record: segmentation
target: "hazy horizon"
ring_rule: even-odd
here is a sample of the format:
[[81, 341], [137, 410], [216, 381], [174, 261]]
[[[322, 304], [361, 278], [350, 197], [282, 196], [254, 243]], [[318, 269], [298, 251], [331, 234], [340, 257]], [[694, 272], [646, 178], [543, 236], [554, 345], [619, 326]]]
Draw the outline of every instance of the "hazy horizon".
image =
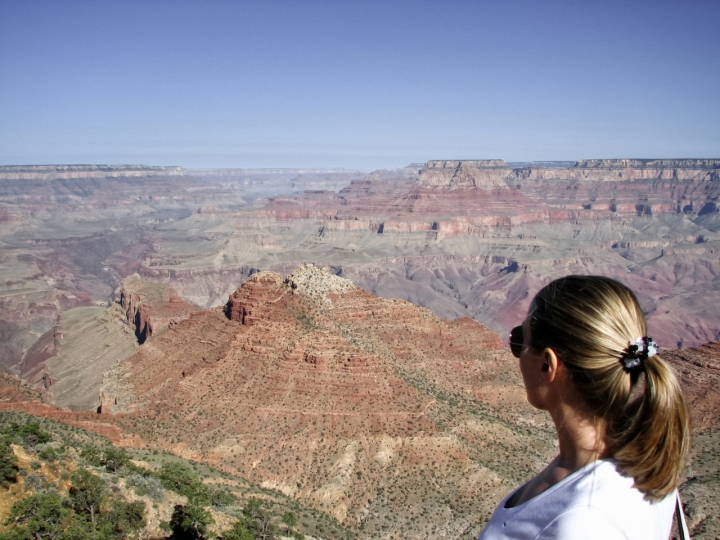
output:
[[720, 148], [718, 84], [720, 3], [714, 2], [468, 2], [357, 2], [350, 4], [325, 1], [252, 3], [248, 2], [131, 1], [115, 4], [73, 0], [61, 3], [0, 1], [0, 164], [118, 164], [177, 165], [187, 168], [395, 168], [432, 159], [504, 159], [508, 161], [572, 161], [591, 158], [716, 156]]

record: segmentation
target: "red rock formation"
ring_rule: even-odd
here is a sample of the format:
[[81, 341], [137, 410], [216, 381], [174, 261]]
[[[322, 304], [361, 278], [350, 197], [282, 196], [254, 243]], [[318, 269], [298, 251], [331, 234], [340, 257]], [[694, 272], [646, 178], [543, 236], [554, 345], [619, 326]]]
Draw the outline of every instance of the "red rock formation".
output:
[[[117, 395], [105, 394], [124, 430], [156, 446], [178, 451], [265, 483], [326, 510], [350, 524], [359, 524], [361, 507], [378, 497], [376, 489], [390, 468], [402, 479], [392, 490], [437, 470], [432, 461], [457, 473], [480, 462], [507, 471], [497, 460], [496, 444], [465, 422], [478, 410], [514, 425], [519, 409], [530, 423], [539, 417], [526, 406], [516, 365], [496, 334], [469, 318], [450, 322], [440, 320], [429, 311], [402, 301], [380, 299], [344, 280], [313, 267], [303, 267], [285, 279], [270, 271], [254, 274], [230, 298], [224, 308], [197, 313], [158, 336], [123, 363], [117, 374]], [[500, 490], [492, 472], [477, 489]], [[526, 461], [519, 450], [507, 459]], [[128, 412], [135, 418], [132, 422], [122, 420]], [[514, 437], [525, 438], [524, 426]], [[484, 506], [474, 501], [472, 513]], [[425, 470], [410, 473], [419, 463]], [[344, 459], [354, 464], [347, 470]], [[124, 391], [120, 382], [131, 384]]]
[[161, 284], [153, 284], [142, 282], [136, 273], [125, 280], [119, 289], [120, 302], [128, 323], [133, 326], [139, 343], [143, 343], [154, 334], [158, 333], [166, 329], [169, 325], [174, 324], [188, 317], [195, 309], [180, 298], [172, 288]]
[[278, 274], [264, 272], [252, 275], [245, 283], [245, 286], [237, 290], [229, 299], [225, 307], [225, 313], [228, 319], [239, 322], [244, 325], [253, 325], [253, 316], [254, 306], [268, 301], [267, 296], [274, 294], [274, 287], [278, 286], [282, 283], [282, 279]]

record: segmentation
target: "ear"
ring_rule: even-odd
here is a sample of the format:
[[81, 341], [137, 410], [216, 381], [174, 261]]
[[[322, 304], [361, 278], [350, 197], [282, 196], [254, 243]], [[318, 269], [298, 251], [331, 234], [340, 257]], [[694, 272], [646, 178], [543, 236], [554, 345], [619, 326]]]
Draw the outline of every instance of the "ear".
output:
[[552, 382], [558, 377], [559, 373], [564, 367], [562, 363], [554, 351], [550, 348], [545, 348], [543, 352], [543, 364], [541, 368], [546, 382]]

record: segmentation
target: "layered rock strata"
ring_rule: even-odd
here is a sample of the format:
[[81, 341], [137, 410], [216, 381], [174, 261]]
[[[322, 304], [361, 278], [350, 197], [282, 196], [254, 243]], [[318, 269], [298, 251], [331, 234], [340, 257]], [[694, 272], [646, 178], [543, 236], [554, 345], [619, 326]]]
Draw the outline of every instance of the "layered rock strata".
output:
[[[145, 278], [174, 285], [182, 296], [201, 306], [219, 306], [247, 276], [263, 268], [286, 274], [301, 263], [310, 261], [351, 279], [358, 285], [381, 296], [402, 298], [427, 307], [445, 318], [469, 316], [502, 333], [523, 318], [533, 294], [549, 280], [569, 273], [602, 274], [617, 278], [637, 290], [656, 335], [663, 335], [663, 347], [690, 346], [719, 339], [720, 291], [715, 284], [720, 274], [720, 230], [718, 160], [602, 160], [578, 162], [571, 167], [536, 166], [512, 168], [500, 160], [431, 161], [421, 168], [415, 183], [376, 174], [354, 181], [337, 193], [316, 189], [295, 197], [275, 197], [260, 201], [254, 207], [223, 214], [196, 214], [179, 223], [159, 226], [145, 238], [153, 248], [145, 251], [137, 271]], [[182, 246], [182, 237], [193, 238], [192, 251]]]
[[[291, 272], [286, 279], [274, 272], [256, 272], [229, 299], [225, 307], [197, 313], [150, 339], [106, 378], [103, 396], [113, 402], [114, 419], [123, 430], [154, 446], [213, 463], [326, 511], [370, 538], [386, 532], [404, 530], [406, 537], [431, 536], [438, 527], [453, 537], [474, 536], [504, 490], [519, 479], [518, 471], [538, 468], [551, 454], [550, 432], [541, 427], [531, 437], [528, 426], [546, 426], [547, 418], [527, 407], [516, 364], [496, 334], [472, 320], [442, 321], [429, 311], [400, 300], [382, 300], [344, 280], [310, 265]], [[389, 522], [388, 502], [396, 510], [397, 522]]]
[[169, 325], [177, 323], [187, 318], [196, 309], [179, 297], [175, 290], [166, 285], [146, 282], [142, 281], [138, 274], [134, 274], [124, 280], [117, 293], [119, 297], [119, 302], [126, 320], [133, 328], [139, 344], [143, 343], [151, 336], [165, 330]]
[[[119, 444], [166, 449], [240, 474], [330, 513], [355, 530], [360, 538], [392, 537], [417, 538], [435, 537], [474, 538], [498, 500], [510, 489], [539, 470], [556, 452], [550, 418], [527, 407], [516, 364], [495, 334], [470, 319], [443, 321], [428, 311], [402, 301], [378, 299], [349, 282], [312, 266], [303, 266], [285, 277], [273, 272], [255, 272], [222, 308], [199, 312], [153, 336], [109, 375], [103, 398], [117, 405], [113, 414], [92, 415], [55, 409], [39, 402], [40, 396], [16, 379], [0, 375], [0, 410], [20, 409], [101, 433]], [[715, 538], [718, 533], [718, 479], [717, 380], [720, 350], [716, 342], [695, 348], [661, 353], [679, 375], [691, 402], [694, 421], [693, 457], [681, 492], [694, 538]]]

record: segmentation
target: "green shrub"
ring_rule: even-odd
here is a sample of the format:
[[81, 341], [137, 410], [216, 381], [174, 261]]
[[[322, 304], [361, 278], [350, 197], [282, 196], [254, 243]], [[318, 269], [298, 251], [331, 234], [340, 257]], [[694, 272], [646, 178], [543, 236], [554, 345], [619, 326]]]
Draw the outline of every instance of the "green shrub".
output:
[[7, 487], [12, 483], [16, 483], [19, 470], [17, 458], [9, 445], [3, 442], [0, 442], [0, 486]]
[[8, 443], [12, 442], [17, 444], [21, 444], [25, 447], [30, 449], [34, 448], [37, 444], [43, 444], [52, 441], [52, 436], [48, 433], [41, 430], [39, 424], [35, 422], [31, 422], [21, 425], [14, 421], [0, 431], [5, 442]]
[[53, 447], [47, 446], [46, 448], [42, 449], [38, 455], [42, 459], [48, 462], [52, 463], [58, 459], [58, 455]]
[[120, 468], [127, 465], [129, 463], [130, 457], [124, 449], [120, 448], [111, 447], [104, 450], [103, 455], [102, 462], [108, 472], [116, 472]]
[[134, 474], [126, 477], [126, 486], [135, 488], [134, 490], [136, 494], [140, 496], [147, 495], [155, 501], [159, 502], [163, 500], [164, 494], [163, 484], [156, 478], [149, 476], [145, 476], [138, 474]]
[[210, 499], [211, 505], [215, 508], [223, 508], [231, 505], [237, 502], [237, 497], [236, 497], [227, 491], [219, 489], [213, 491], [212, 489]]
[[100, 450], [94, 447], [86, 447], [81, 450], [80, 457], [83, 459], [90, 465], [98, 467], [102, 465], [102, 454]]
[[163, 463], [157, 476], [165, 488], [187, 497], [189, 501], [195, 501], [202, 505], [210, 504], [210, 491], [199, 479], [198, 475], [188, 466], [178, 463]]

